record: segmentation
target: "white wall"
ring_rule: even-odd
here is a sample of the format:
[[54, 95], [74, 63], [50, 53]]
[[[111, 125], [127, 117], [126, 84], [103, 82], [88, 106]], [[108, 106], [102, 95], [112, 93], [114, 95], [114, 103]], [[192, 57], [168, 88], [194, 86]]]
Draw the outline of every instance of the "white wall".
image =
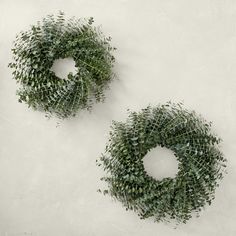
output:
[[[19, 0], [0, 0], [0, 7], [0, 214], [0, 236], [21, 236], [25, 235], [50, 236], [131, 236], [157, 235], [170, 236], [231, 236], [236, 235], [236, 144], [236, 11], [236, 0], [145, 0]], [[214, 131], [223, 138], [222, 149], [228, 161], [228, 173], [216, 193], [216, 198], [212, 206], [206, 208], [201, 217], [192, 219], [187, 225], [181, 225], [175, 230], [171, 224], [155, 223], [150, 220], [141, 221], [135, 213], [125, 211], [119, 202], [114, 202], [109, 198], [95, 192], [102, 184], [98, 179], [104, 174], [94, 163], [104, 149], [112, 119], [119, 120], [124, 119], [127, 114], [126, 109], [137, 110], [151, 104], [163, 103], [169, 100], [176, 102], [184, 101], [186, 107], [193, 109], [214, 123]], [[67, 15], [80, 17], [93, 16], [96, 24], [101, 24], [105, 34], [113, 36], [113, 43], [117, 48], [115, 69], [119, 79], [112, 83], [110, 90], [106, 92], [106, 103], [95, 105], [92, 113], [82, 111], [76, 118], [63, 121], [58, 128], [56, 119], [47, 120], [43, 113], [32, 111], [25, 105], [17, 102], [15, 81], [11, 79], [11, 70], [6, 66], [11, 59], [12, 42], [16, 34], [49, 13], [55, 13], [62, 9]]]

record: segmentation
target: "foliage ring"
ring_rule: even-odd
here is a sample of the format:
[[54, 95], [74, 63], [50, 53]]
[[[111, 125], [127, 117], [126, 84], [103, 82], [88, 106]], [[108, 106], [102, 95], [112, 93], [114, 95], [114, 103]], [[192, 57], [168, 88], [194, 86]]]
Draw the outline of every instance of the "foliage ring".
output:
[[[112, 52], [115, 48], [110, 45], [111, 37], [105, 37], [98, 27], [93, 26], [93, 18], [83, 19], [70, 18], [66, 20], [63, 12], [59, 12], [57, 16], [49, 15], [35, 25], [32, 25], [30, 29], [17, 35], [12, 51], [13, 53], [13, 62], [9, 63], [9, 67], [13, 68], [13, 78], [21, 85], [17, 92], [20, 102], [24, 102], [34, 109], [45, 111], [49, 115], [54, 114], [61, 118], [65, 118], [71, 116], [75, 116], [79, 109], [90, 109], [93, 103], [104, 100], [104, 91], [108, 86], [108, 84], [114, 77], [113, 69], [114, 59]], [[55, 59], [72, 58], [75, 62], [76, 74], [69, 73], [66, 79], [58, 78], [51, 68]]]
[[[102, 178], [108, 185], [108, 189], [103, 190], [103, 193], [111, 195], [116, 200], [120, 201], [127, 210], [133, 210], [138, 213], [141, 219], [153, 217], [155, 221], [169, 221], [174, 218], [177, 222], [182, 222], [186, 223], [192, 216], [194, 212], [198, 215], [201, 210], [206, 204], [210, 205], [214, 197], [215, 190], [218, 185], [218, 181], [222, 179], [226, 161], [218, 147], [221, 140], [215, 135], [211, 133], [211, 124], [198, 115], [193, 111], [189, 111], [183, 108], [182, 104], [169, 103], [153, 107], [148, 107], [138, 112], [131, 112], [125, 122], [113, 122], [110, 138], [105, 152], [98, 161], [98, 165], [102, 167], [106, 172], [106, 176]], [[173, 151], [179, 163], [178, 172], [175, 178], [165, 178], [161, 180], [154, 179], [146, 173], [142, 160], [146, 153], [157, 146], [165, 147]]]

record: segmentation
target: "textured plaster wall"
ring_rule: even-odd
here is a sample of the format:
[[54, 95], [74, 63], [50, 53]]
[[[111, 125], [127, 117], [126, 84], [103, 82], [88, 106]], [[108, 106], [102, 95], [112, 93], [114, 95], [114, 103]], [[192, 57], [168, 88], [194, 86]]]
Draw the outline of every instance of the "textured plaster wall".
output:
[[[135, 0], [6, 0], [0, 0], [0, 236], [21, 236], [25, 235], [50, 236], [157, 236], [236, 236], [236, 231], [236, 131], [236, 0], [151, 0], [147, 1]], [[228, 174], [217, 190], [215, 202], [203, 212], [200, 218], [194, 218], [186, 225], [181, 225], [175, 230], [173, 225], [152, 222], [152, 220], [141, 221], [135, 213], [125, 211], [118, 202], [113, 202], [110, 198], [99, 195], [96, 191], [103, 184], [98, 180], [104, 173], [95, 166], [95, 160], [104, 149], [112, 119], [121, 120], [127, 116], [126, 109], [137, 110], [149, 105], [169, 101], [184, 101], [186, 107], [195, 110], [209, 120], [213, 121], [213, 129], [223, 138], [222, 149], [228, 160]], [[93, 15], [96, 24], [101, 24], [105, 34], [113, 36], [113, 43], [117, 48], [115, 69], [118, 79], [111, 84], [110, 90], [106, 92], [106, 103], [95, 105], [92, 113], [83, 111], [75, 118], [63, 121], [57, 127], [57, 119], [46, 120], [43, 113], [32, 111], [25, 105], [17, 102], [15, 81], [11, 80], [11, 72], [7, 65], [11, 58], [10, 50], [16, 33], [23, 30], [47, 14], [56, 12], [61, 9], [69, 16], [85, 17]]]

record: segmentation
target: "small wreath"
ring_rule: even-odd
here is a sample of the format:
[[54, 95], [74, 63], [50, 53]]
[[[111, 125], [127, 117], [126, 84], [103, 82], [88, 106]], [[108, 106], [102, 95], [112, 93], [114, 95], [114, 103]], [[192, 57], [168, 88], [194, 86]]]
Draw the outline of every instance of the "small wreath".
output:
[[[113, 197], [121, 202], [128, 209], [133, 210], [138, 213], [141, 219], [153, 217], [155, 221], [169, 221], [171, 218], [184, 223], [190, 219], [193, 212], [197, 213], [197, 217], [207, 202], [209, 206], [214, 198], [215, 189], [218, 185], [218, 180], [222, 179], [222, 171], [225, 166], [225, 160], [222, 154], [216, 146], [221, 140], [210, 132], [211, 123], [207, 122], [193, 111], [189, 111], [183, 108], [182, 104], [176, 104], [168, 103], [152, 108], [150, 106], [138, 113], [134, 112], [130, 113], [126, 123], [120, 122], [114, 122], [105, 154], [98, 160], [98, 165], [103, 167], [108, 175], [102, 179], [108, 183], [108, 189], [103, 191], [104, 194], [109, 194]], [[179, 163], [178, 172], [175, 178], [165, 178], [161, 180], [157, 180], [147, 174], [144, 168], [142, 160], [149, 150], [156, 147], [157, 145], [168, 148], [173, 151]]]
[[[31, 107], [44, 111], [50, 114], [54, 113], [62, 118], [74, 116], [79, 109], [90, 108], [94, 101], [98, 102], [104, 100], [104, 95], [103, 91], [114, 76], [112, 70], [114, 59], [111, 53], [115, 48], [110, 46], [111, 37], [105, 38], [99, 29], [92, 26], [93, 18], [85, 19], [78, 19], [72, 18], [66, 21], [62, 11], [56, 16], [52, 15], [48, 16], [25, 32], [21, 32], [17, 37], [12, 50], [14, 55], [13, 60], [9, 65], [13, 70], [14, 79], [22, 85], [18, 92], [20, 102], [24, 101]], [[75, 60], [76, 74], [69, 73], [67, 79], [59, 79], [51, 69], [53, 62], [57, 59], [71, 57]]]

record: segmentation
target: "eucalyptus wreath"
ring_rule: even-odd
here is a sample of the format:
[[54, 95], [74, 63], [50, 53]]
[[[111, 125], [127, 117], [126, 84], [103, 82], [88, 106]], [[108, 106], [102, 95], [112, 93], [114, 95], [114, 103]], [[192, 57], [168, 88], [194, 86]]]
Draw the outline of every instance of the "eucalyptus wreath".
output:
[[[63, 118], [75, 115], [78, 110], [83, 109], [90, 109], [93, 103], [104, 100], [104, 89], [108, 86], [108, 82], [115, 76], [112, 71], [114, 60], [112, 52], [115, 48], [110, 46], [111, 37], [105, 37], [98, 27], [93, 26], [93, 18], [85, 19], [81, 19], [71, 18], [66, 20], [63, 11], [57, 15], [49, 15], [28, 30], [17, 35], [12, 51], [13, 53], [13, 61], [9, 65], [13, 70], [13, 77], [21, 85], [17, 93], [19, 96], [19, 102], [26, 102], [31, 108], [42, 110], [49, 114], [55, 113], [59, 117]], [[66, 79], [58, 78], [51, 68], [55, 60], [60, 58], [62, 59], [67, 57], [75, 59], [76, 74], [69, 73]]]
[[[119, 201], [128, 209], [137, 212], [141, 219], [153, 217], [155, 221], [169, 221], [174, 218], [178, 223], [182, 222], [184, 223], [192, 217], [193, 213], [198, 216], [200, 211], [206, 204], [210, 205], [214, 197], [215, 190], [218, 185], [218, 180], [222, 179], [226, 161], [219, 149], [218, 145], [221, 140], [215, 135], [211, 133], [211, 124], [198, 115], [193, 111], [189, 111], [183, 108], [182, 104], [168, 103], [154, 107], [148, 107], [138, 112], [130, 112], [126, 122], [113, 122], [112, 129], [105, 153], [97, 160], [98, 165], [103, 167], [107, 174], [101, 179], [107, 182], [109, 188], [99, 192], [110, 195], [115, 199]], [[174, 178], [155, 179], [146, 173], [143, 163], [143, 158], [148, 151], [158, 146], [165, 147], [172, 150], [178, 161], [178, 172]]]

